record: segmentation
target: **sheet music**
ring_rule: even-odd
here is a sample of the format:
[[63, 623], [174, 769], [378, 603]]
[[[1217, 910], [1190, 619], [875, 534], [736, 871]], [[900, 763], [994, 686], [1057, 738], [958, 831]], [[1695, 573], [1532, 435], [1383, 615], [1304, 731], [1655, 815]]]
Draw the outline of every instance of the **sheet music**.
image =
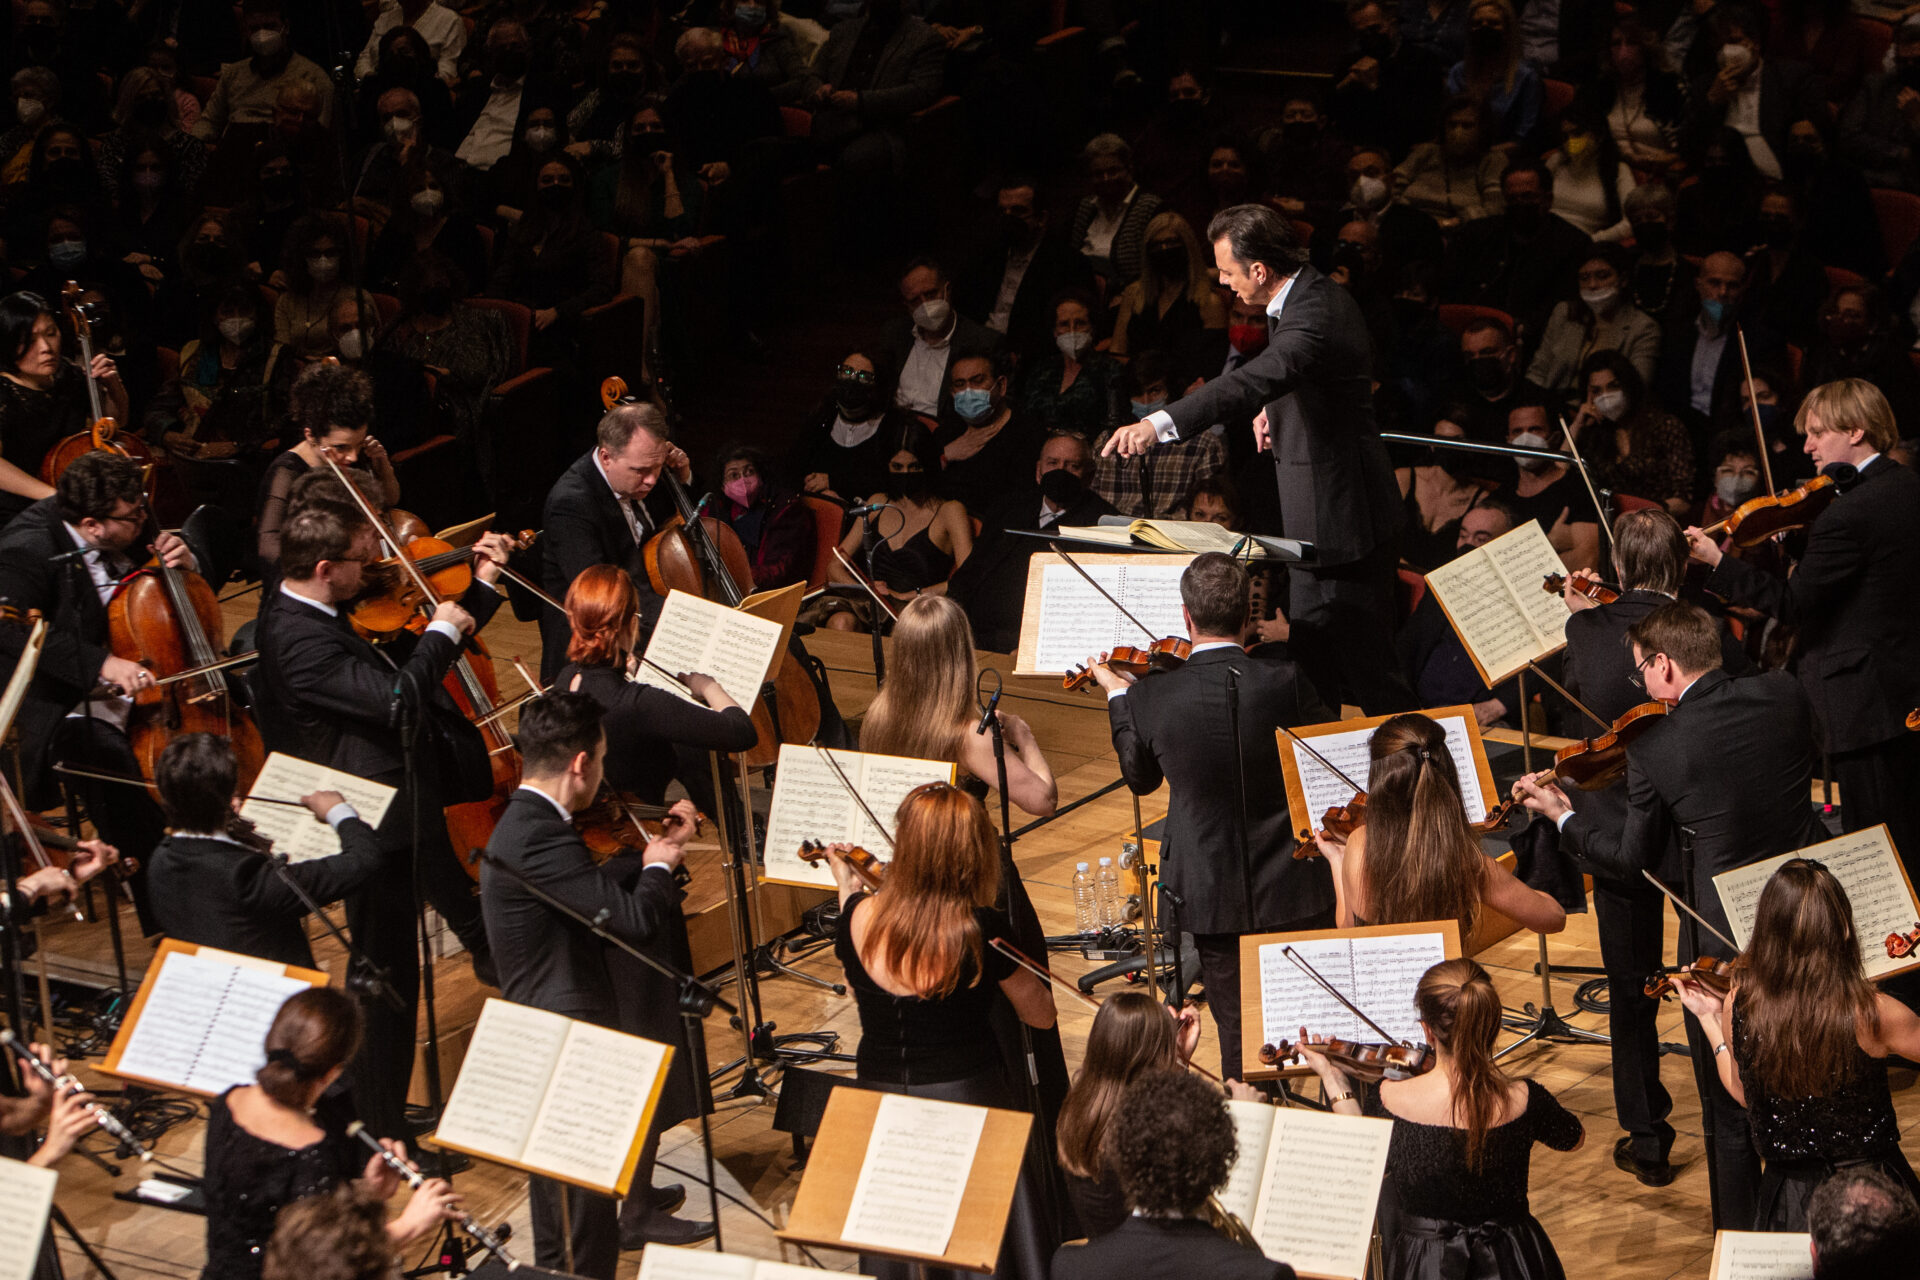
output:
[[[1298, 824], [1317, 826], [1328, 808], [1348, 805], [1355, 789], [1321, 764], [1309, 751], [1283, 732], [1278, 739], [1281, 749], [1292, 753], [1306, 802], [1307, 814], [1295, 816]], [[1484, 820], [1489, 810], [1472, 748], [1472, 734], [1463, 716], [1433, 717], [1443, 730], [1459, 781], [1468, 822]], [[1307, 738], [1310, 746], [1363, 790], [1367, 784], [1370, 767], [1369, 745], [1375, 730], [1371, 728], [1321, 734], [1310, 731], [1319, 726], [1309, 726], [1297, 731]]]
[[1358, 1278], [1363, 1276], [1392, 1132], [1392, 1120], [1318, 1112], [1299, 1108], [1276, 1108], [1260, 1203], [1250, 1227], [1267, 1258], [1290, 1263], [1298, 1273]]
[[[1425, 971], [1446, 958], [1444, 933], [1433, 932], [1263, 944], [1259, 949], [1263, 1045], [1297, 1041], [1302, 1027], [1317, 1036], [1375, 1043], [1380, 1037], [1284, 954], [1288, 947], [1397, 1040], [1418, 1041], [1422, 1037], [1414, 1007], [1414, 992]], [[1258, 1045], [1243, 1047], [1243, 1057], [1252, 1060]]]
[[[771, 671], [782, 631], [781, 625], [676, 589], [669, 593], [644, 654], [647, 659], [669, 674], [702, 673], [712, 676], [736, 703], [751, 709]], [[664, 688], [683, 698], [687, 696], [645, 662], [633, 678], [638, 683]]]
[[1066, 563], [1041, 563], [1041, 590], [1038, 632], [1031, 670], [1038, 673], [1063, 673], [1084, 663], [1090, 655], [1119, 645], [1144, 646], [1159, 638], [1186, 635], [1178, 585], [1189, 559], [1156, 556], [1139, 558], [1140, 563], [1083, 565], [1088, 575], [1115, 597], [1151, 634], [1146, 634]]
[[56, 1170], [29, 1165], [21, 1161], [0, 1157], [0, 1280], [29, 1280], [35, 1274], [57, 1181]]
[[[769, 1260], [759, 1260], [752, 1280], [821, 1280], [821, 1271], [815, 1268]], [[870, 1276], [856, 1275], [851, 1275], [851, 1280], [875, 1280]]]
[[1559, 594], [1547, 592], [1543, 587], [1545, 576], [1563, 572], [1563, 563], [1537, 521], [1524, 521], [1518, 527], [1484, 545], [1483, 550], [1517, 601], [1539, 639], [1553, 650], [1565, 644], [1565, 625], [1572, 611]]
[[[835, 884], [828, 864], [809, 865], [798, 857], [802, 841], [855, 843], [886, 861], [892, 846], [842, 784], [820, 752], [811, 746], [782, 744], [767, 825], [764, 874], [771, 879], [830, 888]], [[913, 787], [932, 781], [952, 781], [954, 768], [946, 762], [837, 750], [831, 756], [872, 811], [889, 829], [901, 801]]]
[[563, 1016], [490, 997], [486, 1000], [436, 1132], [435, 1140], [498, 1159], [520, 1161], [572, 1023]]
[[1445, 608], [1460, 639], [1481, 668], [1489, 684], [1496, 684], [1564, 645], [1565, 618], [1571, 614], [1564, 601], [1539, 588], [1545, 574], [1563, 571], [1561, 562], [1535, 521], [1527, 523], [1427, 574], [1425, 580]]
[[[398, 789], [287, 754], [271, 752], [251, 789], [251, 795], [296, 802], [317, 790], [338, 791], [370, 826], [378, 827]], [[341, 844], [333, 828], [304, 809], [250, 799], [242, 803], [241, 815], [254, 823], [291, 862], [297, 863], [341, 853]]]
[[942, 1256], [949, 1245], [987, 1117], [987, 1108], [892, 1094], [881, 1098], [841, 1238], [889, 1252]]
[[264, 1040], [284, 1000], [311, 985], [304, 979], [250, 965], [236, 965], [205, 955], [176, 951], [167, 954], [114, 1071], [120, 1074], [190, 1091], [216, 1095], [237, 1084], [250, 1083], [265, 1060]]
[[668, 1045], [574, 1020], [552, 1073], [545, 1100], [520, 1159], [528, 1166], [599, 1186], [619, 1188], [627, 1161], [656, 1090], [654, 1085], [672, 1057]]
[[1774, 871], [1792, 857], [1821, 860], [1845, 889], [1852, 907], [1865, 973], [1871, 980], [1912, 963], [1888, 957], [1883, 941], [1890, 933], [1910, 931], [1920, 920], [1920, 910], [1907, 883], [1898, 856], [1884, 825], [1877, 825], [1718, 875], [1712, 878], [1736, 940], [1744, 948], [1748, 942], [1761, 893]]
[[752, 1258], [719, 1253], [708, 1250], [660, 1244], [649, 1244], [642, 1253], [636, 1280], [754, 1280], [758, 1263]]
[[1721, 1230], [1717, 1232], [1709, 1280], [1813, 1280], [1809, 1232], [1754, 1232]]
[[1277, 1108], [1268, 1103], [1229, 1100], [1227, 1105], [1237, 1139], [1237, 1153], [1226, 1182], [1215, 1194], [1222, 1207], [1250, 1226], [1254, 1218]]

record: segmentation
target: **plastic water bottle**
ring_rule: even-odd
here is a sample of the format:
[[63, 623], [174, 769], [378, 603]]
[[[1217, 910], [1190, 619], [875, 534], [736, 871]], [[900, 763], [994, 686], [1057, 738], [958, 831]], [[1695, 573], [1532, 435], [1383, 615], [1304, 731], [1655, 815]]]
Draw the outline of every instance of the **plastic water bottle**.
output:
[[1101, 923], [1094, 880], [1087, 862], [1077, 862], [1072, 884], [1077, 932], [1089, 933], [1098, 929]]
[[1098, 861], [1094, 890], [1100, 924], [1104, 927], [1122, 924], [1123, 907], [1118, 871], [1110, 857], [1101, 857]]

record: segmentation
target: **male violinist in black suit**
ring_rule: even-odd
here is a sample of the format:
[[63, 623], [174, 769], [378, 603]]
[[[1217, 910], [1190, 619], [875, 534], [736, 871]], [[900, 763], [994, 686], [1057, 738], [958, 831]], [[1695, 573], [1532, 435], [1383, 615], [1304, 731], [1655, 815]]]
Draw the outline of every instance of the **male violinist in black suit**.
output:
[[1146, 795], [1166, 781], [1172, 789], [1162, 849], [1163, 901], [1174, 900], [1180, 929], [1194, 936], [1209, 1005], [1221, 1038], [1222, 1078], [1241, 1078], [1239, 939], [1243, 934], [1333, 927], [1335, 899], [1331, 878], [1323, 859], [1294, 860], [1293, 835], [1284, 790], [1271, 782], [1281, 776], [1275, 729], [1333, 719], [1306, 678], [1286, 656], [1249, 657], [1240, 643], [1248, 615], [1248, 578], [1242, 566], [1220, 552], [1197, 556], [1181, 577], [1183, 613], [1192, 642], [1191, 658], [1179, 668], [1135, 680], [1095, 659], [1088, 665], [1108, 697], [1111, 730], [1123, 775], [1132, 791]]
[[[650, 840], [634, 866], [632, 853], [596, 865], [570, 822], [574, 813], [592, 803], [603, 780], [606, 745], [599, 705], [584, 693], [556, 692], [527, 706], [518, 725], [524, 777], [494, 831], [481, 870], [482, 901], [508, 1000], [603, 1026], [619, 1026], [620, 1003], [611, 981], [603, 942], [534, 896], [522, 879], [630, 944], [660, 954], [676, 933], [683, 939], [682, 892], [673, 877], [695, 826], [694, 809], [684, 799], [667, 815], [661, 838]], [[552, 1269], [566, 1265], [561, 1198], [571, 1227], [572, 1271], [595, 1280], [612, 1280], [622, 1244], [618, 1210], [610, 1198], [534, 1175], [528, 1183], [537, 1264]], [[691, 1244], [713, 1236], [713, 1225], [669, 1217], [684, 1191], [650, 1185], [661, 1129], [651, 1129], [632, 1178], [632, 1195], [651, 1199], [643, 1236], [651, 1243]], [[672, 988], [663, 981], [658, 1025], [642, 1033], [676, 1046], [675, 1060], [688, 1059]]]
[[1371, 379], [1371, 348], [1365, 318], [1348, 292], [1311, 266], [1288, 221], [1264, 205], [1236, 205], [1217, 214], [1207, 230], [1221, 279], [1243, 304], [1264, 308], [1271, 337], [1260, 354], [1157, 413], [1112, 433], [1103, 455], [1140, 456], [1160, 443], [1188, 438], [1216, 423], [1253, 416], [1256, 449], [1274, 452], [1283, 534], [1313, 544], [1316, 559], [1289, 572], [1292, 643], [1303, 665], [1328, 696], [1381, 715], [1415, 708], [1418, 702], [1401, 673], [1391, 642], [1394, 628], [1395, 536], [1403, 520], [1403, 503], [1375, 425]]
[[[364, 1042], [353, 1075], [356, 1100], [369, 1129], [405, 1134], [404, 1107], [414, 1054], [419, 973], [417, 895], [430, 900], [472, 956], [476, 976], [492, 986], [492, 964], [477, 902], [448, 842], [443, 812], [447, 805], [487, 798], [493, 790], [483, 742], [440, 685], [467, 637], [485, 623], [502, 602], [494, 586], [510, 546], [500, 534], [484, 534], [476, 544], [475, 581], [459, 602], [442, 601], [418, 638], [406, 633], [377, 649], [355, 632], [344, 606], [361, 591], [364, 566], [378, 559], [378, 537], [359, 509], [321, 497], [293, 511], [282, 530], [280, 583], [262, 602], [256, 637], [260, 659], [253, 684], [257, 723], [267, 748], [399, 788], [376, 832], [384, 858], [381, 874], [347, 899], [349, 929], [367, 960], [384, 968], [406, 1009], [398, 1012], [383, 1000], [367, 1004]], [[416, 728], [410, 745], [400, 727], [410, 718]]]
[[[1629, 746], [1625, 824], [1616, 828], [1596, 819], [1593, 796], [1582, 792], [1577, 805], [1551, 779], [1550, 771], [1521, 778], [1513, 790], [1528, 808], [1558, 822], [1573, 853], [1623, 880], [1662, 867], [1670, 841], [1681, 842], [1681, 895], [1711, 928], [1732, 937], [1712, 876], [1802, 848], [1826, 838], [1810, 804], [1813, 767], [1810, 708], [1796, 681], [1782, 671], [1733, 680], [1722, 669], [1722, 640], [1714, 620], [1698, 607], [1674, 600], [1656, 607], [1626, 630], [1637, 680], [1652, 699], [1670, 705], [1669, 715]], [[1711, 1045], [1691, 1015], [1687, 1026], [1706, 1123], [1717, 1227], [1742, 1229], [1754, 1218], [1759, 1186], [1759, 1162], [1750, 1141], [1746, 1111], [1721, 1086], [1713, 1058], [1725, 1046]], [[1730, 960], [1736, 951], [1688, 919], [1682, 928], [1682, 962], [1704, 954]]]
[[1822, 472], [1849, 467], [1854, 478], [1839, 482], [1840, 495], [1808, 527], [1805, 550], [1789, 578], [1777, 578], [1751, 562], [1723, 554], [1716, 541], [1696, 528], [1686, 531], [1693, 557], [1711, 567], [1705, 588], [1738, 604], [1751, 606], [1797, 630], [1797, 670], [1814, 712], [1833, 778], [1839, 783], [1843, 825], [1850, 832], [1884, 822], [1911, 875], [1920, 875], [1920, 735], [1905, 728], [1905, 717], [1920, 706], [1920, 615], [1914, 603], [1920, 588], [1920, 475], [1885, 456], [1900, 436], [1890, 406], [1878, 387], [1861, 379], [1844, 379], [1812, 389], [1797, 412], [1796, 425], [1805, 435], [1805, 450]]
[[[651, 587], [643, 556], [644, 545], [675, 512], [666, 492], [655, 492], [663, 471], [671, 470], [683, 485], [692, 483], [691, 463], [683, 450], [670, 442], [663, 413], [652, 403], [636, 401], [616, 404], [599, 420], [595, 446], [569, 467], [552, 488], [544, 506], [540, 573], [543, 588], [557, 599], [564, 599], [575, 577], [591, 564], [615, 564], [627, 569], [638, 591], [643, 643], [657, 619], [663, 600]], [[571, 630], [566, 616], [543, 605], [540, 615], [543, 682], [564, 666]]]

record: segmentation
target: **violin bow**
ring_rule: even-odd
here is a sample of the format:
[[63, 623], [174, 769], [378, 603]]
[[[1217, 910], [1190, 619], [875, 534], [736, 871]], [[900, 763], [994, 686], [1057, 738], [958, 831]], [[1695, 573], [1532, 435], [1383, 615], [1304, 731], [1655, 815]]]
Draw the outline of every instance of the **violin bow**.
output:
[[1404, 1046], [1408, 1043], [1388, 1033], [1317, 971], [1313, 966], [1297, 953], [1290, 944], [1282, 948], [1282, 954], [1296, 965], [1345, 1008], [1356, 1016], [1388, 1044]]
[[1282, 723], [1276, 726], [1309, 754], [1312, 758], [1356, 793], [1361, 793], [1366, 790], [1323, 756], [1304, 738]]
[[1766, 493], [1772, 495], [1775, 491], [1770, 466], [1770, 450], [1766, 440], [1753, 379], [1753, 373], [1743, 326], [1736, 324], [1735, 333], [1738, 342], [1750, 412], [1755, 432], [1756, 448], [1762, 470]]
[[[41, 869], [51, 868], [53, 864], [24, 807], [4, 777], [0, 774], [0, 812], [24, 842]], [[70, 893], [68, 897], [73, 901], [75, 922], [85, 922], [85, 913]], [[51, 1031], [51, 1023], [48, 1019], [47, 1028]]]
[[873, 588], [867, 579], [847, 558], [836, 545], [832, 550], [835, 557], [853, 576], [855, 582], [859, 584], [892, 621], [898, 623], [898, 615], [890, 608], [886, 602]]
[[1050, 541], [1049, 546], [1055, 553], [1125, 617], [1144, 633], [1150, 642], [1160, 639], [1134, 615], [1114, 596], [1091, 576], [1061, 545], [1058, 541]]
[[1574, 707], [1600, 726], [1605, 733], [1613, 727], [1584, 704], [1530, 659], [1526, 665], [1540, 678]]
[[1643, 868], [1642, 875], [1672, 902], [1675, 907], [1690, 917], [1737, 954], [1742, 950], [1733, 940], [1716, 928], [1671, 890], [1648, 870]]
[[366, 497], [346, 474], [341, 464], [334, 459], [332, 446], [317, 445], [315, 449], [347, 492], [350, 498], [379, 536], [393, 552], [393, 559], [412, 582], [422, 599], [421, 610], [427, 611], [441, 603], [443, 599], [432, 586], [415, 561], [407, 555]]
[[51, 767], [52, 771], [62, 775], [89, 780], [106, 782], [156, 791], [157, 785], [143, 778], [100, 770], [79, 768], [57, 761]]
[[1595, 486], [1564, 415], [1559, 415], [1558, 420], [1564, 441], [1576, 463], [1576, 467], [1595, 507], [1598, 520], [1607, 533], [1609, 540], [1613, 539], [1613, 529], [1607, 517], [1606, 509]]
[[828, 748], [815, 743], [814, 748], [827, 763], [841, 785], [852, 798], [887, 843], [890, 851], [895, 848], [894, 840], [886, 827], [873, 812], [864, 799], [850, 781]]

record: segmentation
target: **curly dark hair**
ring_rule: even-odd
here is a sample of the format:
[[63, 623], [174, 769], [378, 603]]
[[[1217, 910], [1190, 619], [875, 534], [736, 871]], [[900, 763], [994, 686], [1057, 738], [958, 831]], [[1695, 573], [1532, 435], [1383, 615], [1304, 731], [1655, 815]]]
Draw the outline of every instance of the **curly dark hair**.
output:
[[56, 487], [56, 506], [63, 520], [76, 525], [83, 519], [106, 520], [120, 503], [139, 503], [145, 499], [144, 474], [140, 465], [127, 457], [103, 450], [97, 450], [79, 456], [62, 474]]
[[380, 1280], [393, 1270], [394, 1250], [385, 1228], [385, 1206], [369, 1193], [349, 1181], [324, 1194], [307, 1197], [284, 1208], [278, 1216], [262, 1262], [263, 1280]]
[[1226, 1181], [1237, 1151], [1237, 1138], [1222, 1095], [1207, 1083], [1180, 1070], [1162, 1069], [1146, 1072], [1128, 1086], [1117, 1112], [1130, 1122], [1110, 1126], [1102, 1147], [1108, 1165], [1116, 1174], [1130, 1209], [1151, 1214], [1192, 1214]]
[[317, 363], [302, 372], [290, 391], [290, 408], [294, 421], [319, 440], [333, 430], [368, 428], [373, 420], [373, 396], [371, 382], [364, 373], [339, 364]]

